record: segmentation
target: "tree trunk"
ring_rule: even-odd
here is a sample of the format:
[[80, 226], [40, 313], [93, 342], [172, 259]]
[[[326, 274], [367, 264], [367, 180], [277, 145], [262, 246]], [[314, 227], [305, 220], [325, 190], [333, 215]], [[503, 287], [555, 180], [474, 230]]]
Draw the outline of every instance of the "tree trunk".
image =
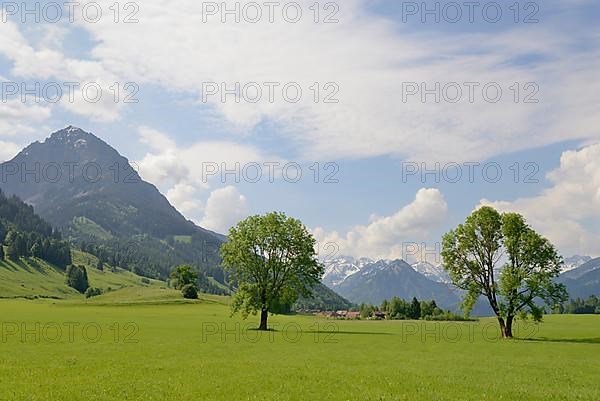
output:
[[504, 319], [501, 317], [499, 317], [497, 318], [500, 326], [502, 337], [505, 338], [506, 330], [506, 325]]
[[268, 314], [268, 310], [266, 309], [262, 309], [261, 312], [260, 326], [259, 326], [258, 330], [262, 330], [264, 331], [268, 330], [267, 324]]
[[512, 326], [514, 317], [512, 316], [508, 316], [507, 318], [505, 327], [503, 331], [503, 337], [506, 338], [513, 338], [512, 331]]

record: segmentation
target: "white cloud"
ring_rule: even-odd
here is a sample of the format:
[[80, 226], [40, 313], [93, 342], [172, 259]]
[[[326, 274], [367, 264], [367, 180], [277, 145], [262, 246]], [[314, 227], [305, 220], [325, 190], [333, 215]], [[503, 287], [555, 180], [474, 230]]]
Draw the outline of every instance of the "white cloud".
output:
[[[141, 126], [138, 130], [140, 142], [151, 150], [140, 160], [135, 163], [139, 168], [139, 172], [142, 178], [155, 184], [165, 193], [168, 200], [180, 211], [201, 226], [217, 231], [224, 232], [232, 225], [248, 215], [245, 197], [233, 186], [226, 184], [230, 182], [236, 183], [236, 178], [232, 171], [237, 171], [239, 180], [243, 180], [243, 166], [252, 163], [261, 163], [276, 162], [282, 165], [286, 162], [279, 157], [267, 155], [254, 146], [244, 145], [228, 141], [200, 141], [187, 146], [179, 146], [168, 134], [146, 126]], [[200, 200], [205, 198], [212, 186], [226, 185], [227, 186], [211, 191], [205, 203]], [[214, 173], [210, 173], [214, 167]]]
[[[250, 103], [221, 102], [217, 96], [209, 98], [209, 105], [222, 116], [224, 124], [248, 132], [265, 119], [278, 125], [279, 134], [300, 144], [299, 152], [309, 159], [372, 156], [390, 154], [405, 156], [416, 160], [459, 161], [471, 160], [474, 154], [481, 160], [496, 154], [534, 147], [570, 138], [599, 138], [600, 130], [593, 120], [599, 109], [600, 81], [593, 78], [600, 67], [600, 58], [596, 50], [580, 51], [578, 32], [561, 33], [547, 24], [514, 25], [510, 30], [475, 34], [447, 34], [418, 33], [367, 11], [368, 1], [346, 0], [337, 16], [340, 22], [335, 24], [314, 24], [310, 10], [313, 0], [299, 0], [306, 14], [299, 24], [284, 23], [279, 16], [276, 23], [221, 23], [219, 16], [210, 17], [207, 23], [202, 22], [202, 2], [185, 1], [165, 11], [164, 1], [147, 0], [138, 24], [115, 24], [105, 19], [99, 23], [82, 25], [98, 43], [93, 52], [94, 57], [117, 74], [144, 83], [160, 84], [167, 90], [200, 96], [205, 82], [226, 82], [230, 88], [236, 82], [299, 82], [305, 94], [297, 105], [283, 101]], [[503, 90], [503, 100], [495, 105], [483, 101], [479, 90], [476, 103], [402, 103], [402, 84], [407, 81], [428, 83], [430, 87], [436, 82], [498, 82]], [[318, 81], [322, 86], [329, 81], [339, 84], [338, 104], [315, 103], [309, 87]], [[511, 87], [515, 82], [539, 84], [538, 104], [513, 103]], [[515, 57], [533, 53], [542, 61], [524, 66], [514, 61]], [[236, 0], [226, 2], [230, 9]], [[521, 98], [528, 92], [521, 88]]]
[[181, 184], [177, 184], [166, 193], [166, 196], [171, 203], [182, 213], [193, 218], [198, 212], [203, 210], [203, 204], [197, 199], [198, 195], [198, 189], [191, 185], [179, 183]]
[[[142, 178], [156, 185], [167, 194], [167, 198], [182, 210], [186, 209], [190, 210], [198, 206], [197, 198], [212, 185], [225, 184], [234, 184], [243, 180], [243, 168], [250, 163], [257, 163], [261, 165], [268, 162], [285, 163], [282, 158], [266, 154], [254, 146], [240, 144], [229, 141], [200, 141], [184, 147], [179, 145], [167, 134], [152, 128], [143, 126], [138, 128], [140, 142], [150, 148], [150, 152], [136, 163]], [[233, 171], [239, 173], [237, 177], [227, 171]], [[266, 166], [264, 173], [268, 172]]]
[[344, 235], [335, 232], [329, 232], [319, 227], [312, 230], [314, 235], [321, 247], [325, 244], [334, 243], [338, 249], [338, 254], [347, 255], [358, 257], [367, 256], [373, 258], [402, 258], [409, 247], [427, 240], [433, 231], [442, 226], [447, 214], [447, 204], [440, 190], [423, 188], [417, 192], [414, 200], [392, 215], [384, 217], [372, 216], [369, 224], [365, 226], [356, 226]]
[[[126, 83], [106, 68], [101, 62], [68, 58], [62, 53], [62, 45], [66, 35], [65, 27], [61, 26], [41, 28], [44, 33], [38, 43], [34, 45], [23, 35], [18, 26], [10, 19], [0, 24], [0, 53], [6, 56], [13, 63], [11, 74], [18, 85], [25, 84], [28, 91], [35, 90], [37, 97], [42, 98], [45, 94], [51, 99], [38, 99], [50, 107], [57, 106], [75, 114], [87, 117], [96, 122], [111, 122], [119, 119], [125, 104], [125, 97], [132, 93], [129, 87], [125, 88]], [[60, 88], [61, 94], [60, 100], [53, 99], [57, 88]], [[75, 88], [71, 87], [72, 83], [78, 84]], [[119, 97], [115, 96], [118, 87]], [[40, 89], [35, 89], [38, 84]]]
[[51, 113], [50, 108], [33, 104], [27, 104], [17, 99], [7, 99], [7, 101], [1, 103], [0, 110], [0, 137], [13, 137], [19, 135], [29, 134], [35, 131], [41, 123], [50, 117]]
[[19, 152], [20, 148], [21, 147], [17, 144], [12, 142], [8, 142], [0, 140], [0, 163], [12, 159]]
[[144, 126], [140, 126], [138, 130], [140, 138], [140, 142], [148, 146], [154, 150], [162, 151], [176, 148], [176, 144], [169, 136], [164, 133], [150, 127]]
[[213, 191], [207, 201], [205, 210], [205, 214], [199, 224], [204, 227], [214, 231], [224, 233], [239, 221], [248, 216], [249, 213], [245, 197], [239, 193], [235, 187], [231, 186], [227, 186]]
[[[545, 20], [545, 24], [515, 24], [509, 29], [474, 34], [469, 32], [451, 34], [411, 29], [383, 16], [373, 14], [368, 8], [373, 3], [365, 0], [346, 0], [336, 16], [340, 23], [315, 25], [311, 8], [314, 0], [298, 0], [305, 14], [300, 23], [284, 23], [280, 8], [276, 13], [276, 23], [221, 23], [220, 16], [209, 17], [207, 22], [202, 21], [203, 2], [185, 0], [170, 8], [158, 0], [146, 0], [138, 16], [139, 24], [114, 23], [112, 18], [102, 18], [97, 24], [77, 20], [75, 27], [89, 31], [93, 45], [91, 61], [67, 58], [61, 51], [66, 35], [63, 27], [52, 28], [38, 44], [31, 44], [11, 21], [0, 25], [0, 51], [13, 62], [12, 75], [29, 78], [101, 83], [105, 95], [98, 104], [84, 101], [79, 91], [75, 103], [60, 101], [60, 108], [106, 123], [121, 118], [125, 104], [112, 101], [109, 85], [128, 81], [161, 86], [165, 90], [201, 98], [204, 82], [222, 82], [233, 88], [234, 83], [298, 82], [303, 90], [302, 100], [296, 104], [283, 101], [279, 89], [274, 103], [269, 102], [266, 95], [257, 103], [227, 101], [223, 104], [216, 95], [208, 100], [209, 107], [199, 102], [198, 113], [211, 120], [219, 115], [218, 127], [248, 134], [264, 121], [274, 124], [277, 134], [297, 144], [300, 156], [311, 160], [386, 155], [398, 155], [416, 160], [449, 161], [483, 160], [495, 155], [544, 145], [567, 139], [599, 139], [600, 131], [594, 119], [600, 109], [600, 81], [595, 78], [600, 66], [597, 44], [599, 37], [584, 24], [560, 31], [553, 29], [555, 21]], [[430, 88], [436, 83], [498, 82], [503, 90], [503, 100], [495, 105], [482, 101], [480, 86], [475, 103], [402, 102], [403, 82], [426, 82]], [[538, 104], [514, 103], [511, 88], [515, 82], [539, 84]], [[321, 99], [328, 93], [322, 86], [334, 81], [340, 88], [337, 104], [315, 103], [310, 88], [317, 81], [321, 86]], [[574, 6], [551, 0], [548, 6], [553, 10], [572, 13]], [[530, 54], [540, 61], [522, 65], [514, 60]], [[98, 1], [106, 11], [112, 4], [112, 0]], [[230, 0], [224, 3], [230, 10], [238, 0]], [[521, 87], [521, 99], [528, 92]]]
[[502, 211], [515, 211], [523, 214], [532, 226], [546, 236], [565, 254], [580, 254], [599, 255], [598, 239], [600, 235], [600, 144], [595, 144], [576, 151], [567, 151], [561, 155], [560, 167], [548, 173], [547, 177], [552, 185], [536, 196], [518, 199], [514, 201], [491, 201], [484, 198], [479, 204], [493, 206]]

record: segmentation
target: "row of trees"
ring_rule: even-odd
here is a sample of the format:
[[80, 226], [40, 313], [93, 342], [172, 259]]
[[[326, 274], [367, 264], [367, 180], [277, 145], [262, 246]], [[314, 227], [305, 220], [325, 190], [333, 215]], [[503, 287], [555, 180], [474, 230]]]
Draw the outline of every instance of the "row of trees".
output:
[[0, 240], [0, 245], [5, 244], [7, 247], [5, 256], [3, 251], [1, 257], [6, 256], [16, 261], [19, 257], [34, 257], [42, 259], [56, 265], [64, 268], [71, 263], [71, 250], [68, 243], [54, 238], [45, 238], [34, 232], [24, 233], [11, 230], [1, 242]]
[[34, 213], [33, 207], [25, 203], [15, 196], [7, 197], [0, 189], [0, 222], [3, 222], [0, 226], [0, 237], [4, 239], [11, 227], [21, 232], [33, 232], [38, 234], [43, 237], [53, 238], [58, 240], [62, 239], [59, 231], [54, 230], [52, 226], [43, 219]]
[[410, 301], [405, 300], [398, 297], [393, 297], [392, 299], [383, 301], [380, 306], [368, 304], [361, 304], [358, 309], [360, 312], [361, 318], [365, 319], [372, 318], [382, 318], [394, 320], [458, 320], [460, 321], [468, 319], [462, 315], [458, 315], [449, 311], [445, 311], [437, 306], [435, 300], [427, 301], [419, 300], [415, 297]]
[[568, 303], [564, 305], [561, 305], [557, 308], [554, 309], [555, 313], [574, 314], [600, 314], [600, 298], [592, 294], [588, 299], [583, 299], [579, 298], [572, 300]]
[[438, 307], [434, 300], [428, 301], [419, 301], [415, 296], [411, 301], [407, 301], [398, 297], [393, 297], [392, 299], [383, 301], [380, 306], [376, 306], [369, 304], [362, 304], [358, 307], [362, 318], [367, 318], [376, 316], [376, 312], [382, 312], [388, 319], [401, 320], [411, 319], [414, 320], [423, 319], [444, 314], [444, 311]]

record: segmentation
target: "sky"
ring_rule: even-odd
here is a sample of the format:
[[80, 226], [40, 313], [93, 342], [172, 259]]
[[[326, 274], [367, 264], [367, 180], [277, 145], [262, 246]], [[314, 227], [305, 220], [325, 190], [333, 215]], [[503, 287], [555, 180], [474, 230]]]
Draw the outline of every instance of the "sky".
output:
[[279, 210], [302, 220], [318, 239], [321, 253], [388, 258], [420, 259], [439, 248], [440, 237], [482, 204], [523, 214], [534, 228], [550, 239], [564, 255], [600, 256], [600, 98], [600, 29], [597, 24], [600, 8], [598, 1], [401, 2], [388, 0], [243, 2], [156, 1], [116, 3], [112, 1], [82, 1], [75, 6], [50, 2], [2, 3], [0, 29], [0, 160], [9, 160], [24, 146], [70, 124], [94, 133], [117, 149], [187, 217], [202, 226], [222, 233], [248, 215]]

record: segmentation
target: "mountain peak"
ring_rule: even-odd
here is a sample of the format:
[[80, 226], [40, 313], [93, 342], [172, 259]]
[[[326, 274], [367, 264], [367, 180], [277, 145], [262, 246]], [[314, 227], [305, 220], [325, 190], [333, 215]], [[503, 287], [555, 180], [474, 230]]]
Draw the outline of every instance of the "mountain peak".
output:
[[43, 143], [54, 143], [58, 142], [65, 143], [73, 142], [78, 140], [95, 139], [100, 139], [91, 133], [87, 132], [80, 128], [70, 125], [68, 127], [64, 128], [53, 133]]
[[[186, 220], [153, 185], [143, 180], [125, 157], [102, 139], [80, 128], [71, 125], [51, 134], [45, 141], [32, 143], [13, 159], [0, 166], [11, 164], [13, 174], [7, 174], [1, 189], [8, 195], [15, 195], [35, 208], [36, 213], [70, 237], [89, 244], [102, 244], [110, 254], [121, 254], [122, 244], [131, 243], [145, 249], [137, 267], [143, 271], [162, 274], [166, 278], [172, 265], [188, 263], [218, 264], [218, 253], [222, 238]], [[182, 244], [176, 239], [186, 237]], [[159, 260], [163, 262], [147, 262]]]

